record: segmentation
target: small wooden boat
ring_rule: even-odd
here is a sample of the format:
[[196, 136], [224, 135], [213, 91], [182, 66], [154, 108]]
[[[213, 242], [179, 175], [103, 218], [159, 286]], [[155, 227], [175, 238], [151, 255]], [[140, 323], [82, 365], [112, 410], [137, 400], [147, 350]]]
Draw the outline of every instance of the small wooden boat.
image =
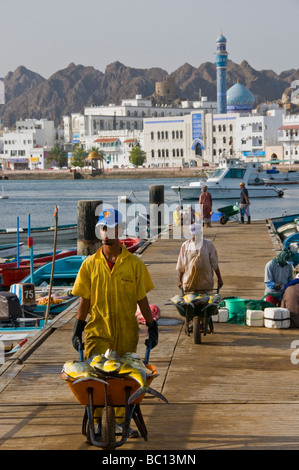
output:
[[[18, 283], [23, 279], [30, 274], [30, 256], [23, 257], [19, 263], [19, 267], [17, 267], [17, 262], [15, 261], [0, 264], [0, 275], [2, 278], [2, 282], [0, 279], [0, 284], [3, 290], [9, 287], [13, 284]], [[35, 255], [33, 260], [33, 264], [34, 270], [42, 266], [47, 263], [52, 262], [53, 257], [53, 253], [48, 253], [46, 254]], [[60, 251], [56, 253], [55, 259], [61, 259], [66, 257], [73, 256], [77, 255], [77, 249], [66, 251]]]
[[282, 240], [284, 240], [293, 234], [299, 232], [299, 219], [294, 219], [293, 221], [283, 225], [277, 228], [277, 232]]
[[120, 243], [125, 245], [128, 251], [129, 251], [132, 253], [133, 253], [143, 244], [143, 240], [142, 240], [138, 237], [128, 237], [130, 238], [120, 239]]
[[[45, 242], [52, 241], [54, 236], [55, 226], [49, 226], [47, 227], [42, 227], [30, 228], [30, 235], [34, 240], [36, 242]], [[61, 225], [57, 227], [57, 236], [60, 242], [66, 240], [77, 240], [77, 224], [69, 224], [67, 225]], [[4, 229], [0, 229], [0, 242], [5, 243], [13, 243], [16, 241], [17, 233], [17, 228], [8, 228]], [[19, 242], [27, 242], [28, 234], [28, 228], [19, 228]]]
[[[53, 287], [58, 287], [73, 286], [77, 275], [82, 263], [87, 256], [83, 256], [75, 255], [56, 260], [54, 270]], [[42, 286], [40, 285], [47, 286], [50, 282], [52, 267], [52, 262], [48, 262], [50, 263], [45, 264], [33, 272], [33, 282], [36, 288]], [[31, 283], [31, 276], [27, 275], [20, 283]]]
[[[0, 245], [0, 259], [3, 258], [11, 258], [16, 256], [17, 255], [18, 245], [17, 243], [10, 243], [12, 244], [8, 244]], [[19, 244], [19, 253], [22, 253], [24, 250], [24, 242], [20, 243]]]

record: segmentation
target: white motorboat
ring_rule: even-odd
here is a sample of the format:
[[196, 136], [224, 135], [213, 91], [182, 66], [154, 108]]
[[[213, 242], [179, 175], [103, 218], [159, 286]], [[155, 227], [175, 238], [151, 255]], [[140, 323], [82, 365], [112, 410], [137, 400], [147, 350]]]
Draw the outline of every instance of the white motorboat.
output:
[[281, 197], [285, 194], [283, 190], [278, 190], [274, 185], [269, 186], [264, 183], [263, 179], [267, 173], [262, 167], [261, 163], [257, 162], [245, 162], [235, 159], [228, 159], [209, 177], [204, 181], [199, 181], [190, 182], [189, 185], [173, 186], [170, 188], [183, 200], [198, 200], [203, 186], [207, 186], [209, 192], [210, 192], [213, 199], [234, 199], [238, 200], [240, 196], [240, 190], [239, 183], [244, 182], [249, 194], [249, 198]]
[[299, 184], [299, 171], [292, 170], [284, 172], [281, 172], [277, 170], [267, 170], [267, 176], [263, 179], [264, 183], [268, 185], [287, 184]]

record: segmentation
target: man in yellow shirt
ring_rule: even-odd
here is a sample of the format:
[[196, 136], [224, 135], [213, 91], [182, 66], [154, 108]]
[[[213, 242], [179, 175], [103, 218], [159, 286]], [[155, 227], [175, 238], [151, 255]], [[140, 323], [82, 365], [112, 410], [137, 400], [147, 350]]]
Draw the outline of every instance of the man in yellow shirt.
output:
[[[149, 339], [145, 343], [153, 348], [158, 344], [158, 327], [156, 322], [153, 318], [147, 297], [147, 293], [154, 288], [150, 275], [143, 261], [128, 251], [125, 247], [120, 245], [119, 234], [122, 224], [121, 213], [113, 209], [101, 212], [96, 229], [100, 231], [102, 246], [95, 254], [86, 258], [82, 264], [78, 274], [72, 291], [73, 295], [80, 297], [80, 301], [77, 314], [72, 341], [74, 347], [78, 350], [82, 344], [82, 333], [85, 332], [84, 352], [86, 360], [96, 354], [104, 354], [108, 348], [116, 351], [119, 356], [123, 356], [127, 352], [136, 352], [139, 336], [139, 330], [136, 315], [137, 303], [148, 328]], [[89, 321], [86, 320], [89, 312]]]

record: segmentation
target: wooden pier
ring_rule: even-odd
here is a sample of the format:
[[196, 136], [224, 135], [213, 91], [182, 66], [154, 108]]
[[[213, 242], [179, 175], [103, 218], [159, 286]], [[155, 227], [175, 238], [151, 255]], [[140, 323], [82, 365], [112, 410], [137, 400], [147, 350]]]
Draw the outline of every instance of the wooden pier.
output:
[[[159, 333], [159, 344], [151, 353], [150, 362], [156, 365], [159, 375], [151, 385], [167, 397], [169, 404], [163, 403], [151, 396], [145, 396], [141, 407], [148, 431], [148, 442], [141, 439], [128, 439], [120, 450], [156, 450], [273, 449], [299, 449], [299, 418], [298, 365], [293, 342], [299, 339], [299, 330], [278, 330], [250, 327], [226, 323], [216, 323], [214, 334], [205, 335], [201, 345], [194, 345], [192, 337], [185, 336], [182, 319], [173, 305], [164, 306], [168, 298], [179, 293], [175, 268], [181, 240], [159, 239], [147, 247], [141, 255], [153, 278], [155, 289], [149, 295], [150, 303], [158, 305], [161, 310]], [[100, 450], [86, 444], [81, 429], [84, 407], [78, 404], [66, 383], [60, 379], [61, 366], [68, 360], [77, 360], [77, 354], [70, 343], [77, 305], [75, 304], [34, 337], [7, 361], [0, 370], [0, 450]], [[217, 223], [210, 229], [205, 229], [204, 236], [214, 242], [218, 252], [224, 285], [220, 292], [223, 297], [236, 296], [259, 300], [264, 296], [263, 276], [265, 263], [274, 257], [276, 247], [272, 240], [266, 221], [255, 221], [250, 225], [230, 222], [223, 226]], [[146, 327], [140, 325], [140, 339], [138, 352], [143, 358], [145, 351]]]

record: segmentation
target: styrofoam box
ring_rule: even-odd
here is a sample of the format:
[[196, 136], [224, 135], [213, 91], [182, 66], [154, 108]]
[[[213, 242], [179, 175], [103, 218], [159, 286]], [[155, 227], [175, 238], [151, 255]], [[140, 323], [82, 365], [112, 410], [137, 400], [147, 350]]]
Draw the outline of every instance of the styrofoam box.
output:
[[287, 309], [285, 308], [273, 307], [271, 308], [265, 308], [264, 311], [264, 318], [274, 320], [282, 320], [289, 319], [290, 317], [290, 311]]
[[290, 328], [290, 319], [280, 320], [276, 320], [264, 319], [264, 325], [267, 329], [268, 328], [287, 329]]
[[290, 326], [290, 312], [288, 309], [276, 307], [272, 307], [274, 308], [265, 308], [264, 313], [264, 326], [268, 328], [289, 328]]
[[260, 310], [247, 310], [246, 313], [246, 322], [247, 326], [259, 327], [263, 327], [264, 325], [264, 311]]
[[227, 308], [220, 308], [218, 309], [218, 313], [217, 315], [213, 315], [212, 318], [213, 322], [228, 322], [229, 312]]

